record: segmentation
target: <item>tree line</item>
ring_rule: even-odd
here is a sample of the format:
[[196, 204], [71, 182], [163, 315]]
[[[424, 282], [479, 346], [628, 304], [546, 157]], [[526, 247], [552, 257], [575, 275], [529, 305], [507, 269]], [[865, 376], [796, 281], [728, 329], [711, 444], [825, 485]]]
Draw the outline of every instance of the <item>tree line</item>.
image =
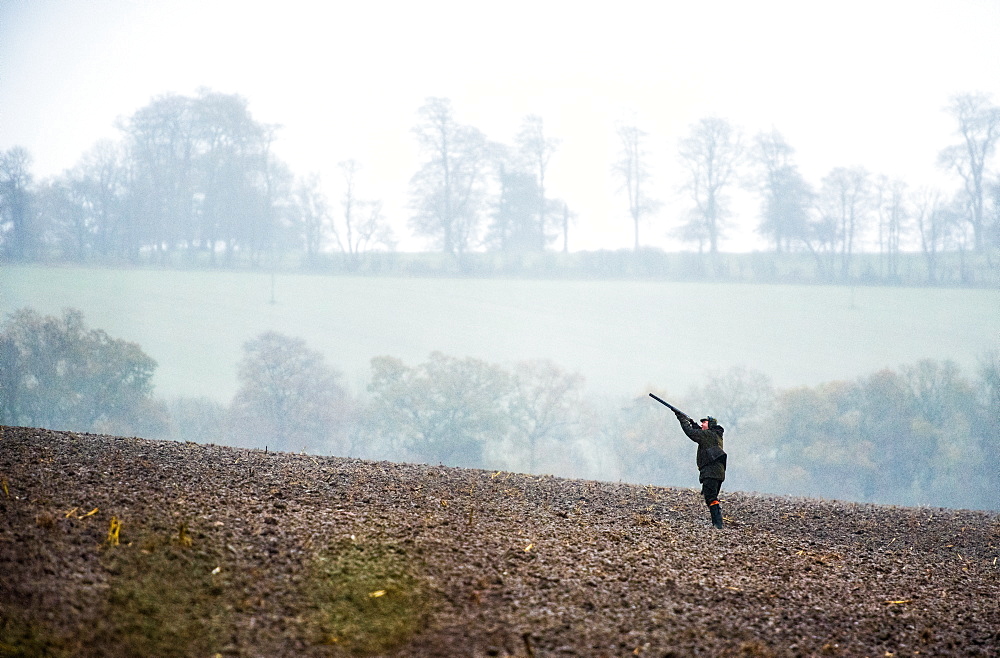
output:
[[[40, 182], [31, 173], [31, 154], [18, 146], [0, 154], [0, 258], [7, 262], [56, 261], [263, 266], [294, 253], [306, 267], [335, 257], [345, 270], [358, 270], [398, 244], [379, 200], [359, 193], [365, 170], [357, 159], [339, 162], [341, 198], [330, 200], [318, 175], [297, 176], [271, 149], [281, 127], [255, 121], [244, 98], [203, 89], [193, 96], [164, 95], [119, 122], [120, 139], [98, 142], [70, 171]], [[834, 168], [815, 185], [805, 179], [795, 161], [795, 150], [777, 130], [748, 137], [726, 119], [708, 116], [694, 123], [675, 148], [683, 173], [681, 181], [655, 180], [650, 169], [654, 145], [648, 133], [632, 122], [616, 125], [619, 150], [609, 168], [620, 186], [622, 208], [628, 215], [636, 255], [642, 251], [641, 233], [654, 221], [661, 232], [675, 222], [662, 216], [662, 195], [669, 189], [681, 190], [684, 207], [672, 209], [682, 221], [670, 234], [678, 247], [696, 248], [707, 263], [716, 264], [721, 242], [737, 221], [752, 222], [776, 255], [806, 253], [819, 281], [852, 280], [859, 253], [876, 251], [882, 279], [896, 281], [907, 250], [921, 254], [926, 282], [937, 283], [949, 254], [978, 256], [991, 272], [1000, 267], [1000, 176], [993, 165], [1000, 128], [1000, 109], [987, 94], [967, 93], [954, 96], [946, 109], [956, 125], [956, 141], [941, 148], [938, 164], [959, 182], [955, 190], [910, 189], [905, 181], [875, 174], [860, 166]], [[410, 181], [409, 230], [447, 258], [457, 272], [467, 272], [472, 254], [494, 254], [509, 260], [567, 250], [575, 213], [565, 201], [553, 197], [548, 185], [553, 159], [561, 145], [537, 114], [525, 117], [511, 144], [490, 140], [481, 130], [458, 120], [449, 98], [429, 98], [418, 111], [413, 131], [422, 161]], [[740, 189], [753, 190], [760, 202], [757, 218], [733, 217], [732, 193]]]
[[[66, 310], [60, 317], [42, 316], [28, 307], [10, 315], [0, 329], [0, 424], [192, 441], [383, 460], [417, 462], [671, 486], [695, 486], [694, 446], [683, 436], [673, 416], [640, 392], [633, 398], [598, 399], [586, 393], [584, 377], [543, 359], [506, 366], [436, 353], [416, 365], [388, 356], [374, 357], [365, 391], [352, 392], [344, 385], [342, 373], [301, 339], [266, 331], [245, 343], [237, 374], [238, 390], [228, 404], [204, 398], [156, 399], [150, 381], [157, 365], [137, 345], [86, 327], [80, 311]], [[685, 392], [657, 392], [694, 415], [711, 413], [725, 426], [730, 463], [729, 489], [900, 504], [1000, 509], [1000, 477], [992, 464], [1000, 434], [1000, 351], [981, 356], [977, 372], [968, 377], [954, 362], [926, 360], [847, 381], [777, 391], [765, 374], [739, 366], [706, 374], [705, 381]]]

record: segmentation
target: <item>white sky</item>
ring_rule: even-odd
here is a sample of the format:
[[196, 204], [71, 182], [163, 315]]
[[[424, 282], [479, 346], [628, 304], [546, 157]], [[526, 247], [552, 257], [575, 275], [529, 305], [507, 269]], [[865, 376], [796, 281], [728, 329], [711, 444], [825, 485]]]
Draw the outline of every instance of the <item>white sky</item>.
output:
[[[641, 236], [643, 243], [678, 248], [667, 236], [682, 216], [675, 144], [695, 120], [712, 115], [725, 118], [749, 134], [776, 128], [793, 147], [804, 174], [815, 185], [832, 167], [857, 165], [918, 185], [942, 180], [934, 161], [939, 150], [953, 141], [953, 122], [943, 110], [953, 94], [983, 90], [1000, 103], [1000, 3], [995, 0], [791, 0], [579, 3], [563, 0], [332, 2], [221, 0], [0, 0], [0, 151], [18, 144], [30, 150], [39, 179], [63, 172], [101, 138], [120, 136], [113, 125], [163, 93], [194, 94], [199, 87], [245, 96], [257, 121], [282, 124], [276, 150], [298, 176], [318, 171], [332, 200], [338, 198], [338, 162], [352, 157], [362, 163], [366, 196], [382, 199], [398, 235], [406, 235], [408, 183], [418, 164], [412, 128], [425, 97], [449, 97], [459, 122], [475, 125], [496, 141], [511, 142], [525, 114], [540, 114], [549, 135], [563, 142], [550, 164], [549, 189], [578, 215], [570, 240], [572, 249], [629, 247], [633, 241], [626, 205], [609, 170], [617, 152], [615, 121], [633, 120], [649, 134], [648, 147], [654, 159], [650, 194], [668, 203]], [[740, 252], [757, 246], [748, 235], [734, 234], [721, 248]]]

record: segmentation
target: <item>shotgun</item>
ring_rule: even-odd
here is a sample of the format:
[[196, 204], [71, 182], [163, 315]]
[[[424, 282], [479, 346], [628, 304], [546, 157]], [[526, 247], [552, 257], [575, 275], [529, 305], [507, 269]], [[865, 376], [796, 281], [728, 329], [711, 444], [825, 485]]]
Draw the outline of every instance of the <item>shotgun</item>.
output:
[[665, 401], [653, 393], [649, 393], [650, 397], [659, 402], [673, 411], [677, 414], [685, 417], [690, 418], [687, 414], [683, 412], [669, 403]]

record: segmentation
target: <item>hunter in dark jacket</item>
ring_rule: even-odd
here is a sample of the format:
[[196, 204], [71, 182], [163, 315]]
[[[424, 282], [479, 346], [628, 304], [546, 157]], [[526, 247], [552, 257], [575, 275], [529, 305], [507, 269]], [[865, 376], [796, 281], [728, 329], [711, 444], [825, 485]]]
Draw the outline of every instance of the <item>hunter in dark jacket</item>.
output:
[[725, 477], [727, 456], [723, 449], [723, 438], [724, 428], [716, 423], [715, 418], [709, 416], [700, 420], [700, 427], [696, 426], [694, 420], [680, 412], [676, 415], [685, 434], [698, 445], [696, 460], [699, 471], [699, 480], [702, 485], [702, 493], [710, 512], [713, 525], [717, 528], [723, 528], [723, 521], [718, 496]]

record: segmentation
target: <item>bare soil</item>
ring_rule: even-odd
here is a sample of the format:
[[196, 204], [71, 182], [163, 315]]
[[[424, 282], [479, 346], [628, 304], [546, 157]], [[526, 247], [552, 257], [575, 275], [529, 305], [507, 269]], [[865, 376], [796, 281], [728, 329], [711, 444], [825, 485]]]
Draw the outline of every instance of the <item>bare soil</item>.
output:
[[[391, 463], [2, 426], [0, 437], [0, 655], [326, 656], [331, 655], [459, 656], [997, 656], [1000, 652], [1000, 516], [988, 512], [870, 505], [722, 491], [726, 529], [714, 529], [698, 491], [424, 465]], [[349, 582], [364, 594], [345, 594]]]

